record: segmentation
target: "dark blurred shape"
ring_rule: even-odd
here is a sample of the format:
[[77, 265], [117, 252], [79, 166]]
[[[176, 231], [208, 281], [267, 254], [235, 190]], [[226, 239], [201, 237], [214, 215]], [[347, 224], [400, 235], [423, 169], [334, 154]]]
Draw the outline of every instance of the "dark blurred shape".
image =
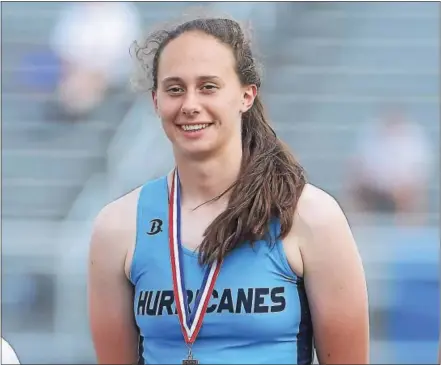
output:
[[[2, 330], [6, 328], [6, 333], [10, 332], [15, 333], [37, 332], [40, 333], [50, 333], [54, 331], [55, 299], [55, 275], [35, 272], [6, 272], [2, 278], [3, 283], [2, 288]], [[4, 257], [3, 260], [10, 262], [18, 262], [12, 257]], [[20, 262], [24, 259], [20, 258]]]
[[396, 219], [396, 223], [422, 223], [427, 209], [427, 200], [428, 184], [431, 177], [431, 159], [429, 143], [421, 127], [406, 116], [404, 108], [397, 105], [390, 105], [381, 110], [379, 119], [370, 123], [366, 131], [361, 132], [355, 156], [351, 162], [349, 177], [349, 191], [356, 210], [363, 212], [392, 214]]

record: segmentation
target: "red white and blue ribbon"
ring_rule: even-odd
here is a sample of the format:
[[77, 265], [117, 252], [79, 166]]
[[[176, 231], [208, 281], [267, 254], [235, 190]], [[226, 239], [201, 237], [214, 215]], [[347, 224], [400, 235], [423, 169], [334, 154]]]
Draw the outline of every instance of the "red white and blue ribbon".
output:
[[184, 276], [184, 267], [183, 252], [181, 238], [181, 214], [180, 185], [178, 173], [177, 169], [175, 169], [173, 177], [169, 202], [169, 244], [174, 296], [178, 315], [182, 331], [185, 341], [188, 345], [192, 345], [195, 341], [200, 331], [215, 284], [220, 271], [221, 263], [216, 262], [209, 267], [206, 271], [199, 291], [195, 300], [193, 308], [190, 314]]

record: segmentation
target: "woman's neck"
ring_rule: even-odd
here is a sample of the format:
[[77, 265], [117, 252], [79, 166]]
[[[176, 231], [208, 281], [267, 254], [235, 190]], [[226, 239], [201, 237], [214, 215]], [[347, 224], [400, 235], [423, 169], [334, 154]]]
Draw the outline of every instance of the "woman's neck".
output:
[[[190, 206], [196, 207], [219, 196], [229, 188], [237, 179], [240, 173], [242, 158], [242, 152], [240, 148], [239, 151], [225, 153], [205, 160], [192, 160], [185, 157], [175, 157], [179, 175], [182, 191], [182, 204]], [[228, 193], [221, 199], [228, 198]]]

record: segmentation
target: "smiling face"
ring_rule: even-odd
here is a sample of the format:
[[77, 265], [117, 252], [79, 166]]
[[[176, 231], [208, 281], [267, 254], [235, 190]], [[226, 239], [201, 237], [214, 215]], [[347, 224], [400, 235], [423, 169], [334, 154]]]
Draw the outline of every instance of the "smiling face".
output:
[[251, 107], [257, 92], [255, 85], [242, 86], [235, 70], [236, 62], [232, 51], [228, 45], [222, 43], [212, 36], [196, 31], [190, 31], [184, 33], [166, 45], [159, 58], [157, 81], [157, 89], [153, 93], [153, 97], [155, 108], [162, 121], [163, 127], [167, 136], [174, 146], [175, 153], [198, 157], [215, 153], [232, 143], [241, 143], [241, 115]]

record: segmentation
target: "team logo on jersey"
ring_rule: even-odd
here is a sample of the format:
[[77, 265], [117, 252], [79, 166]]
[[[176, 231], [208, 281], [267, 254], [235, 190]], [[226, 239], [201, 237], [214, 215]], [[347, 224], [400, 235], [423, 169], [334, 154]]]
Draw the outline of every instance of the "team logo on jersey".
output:
[[163, 231], [162, 230], [163, 221], [159, 219], [154, 219], [150, 221], [150, 231], [146, 233], [149, 235], [155, 235]]
[[[285, 293], [285, 287], [279, 287], [243, 288], [233, 289], [228, 288], [221, 290], [213, 290], [207, 310], [207, 314], [214, 313], [254, 314], [274, 313], [283, 312], [287, 304], [287, 299]], [[141, 290], [138, 295], [137, 302], [137, 315], [157, 316], [177, 314], [176, 302], [173, 290]], [[198, 295], [198, 291], [191, 290], [187, 290], [188, 306], [189, 313]]]

